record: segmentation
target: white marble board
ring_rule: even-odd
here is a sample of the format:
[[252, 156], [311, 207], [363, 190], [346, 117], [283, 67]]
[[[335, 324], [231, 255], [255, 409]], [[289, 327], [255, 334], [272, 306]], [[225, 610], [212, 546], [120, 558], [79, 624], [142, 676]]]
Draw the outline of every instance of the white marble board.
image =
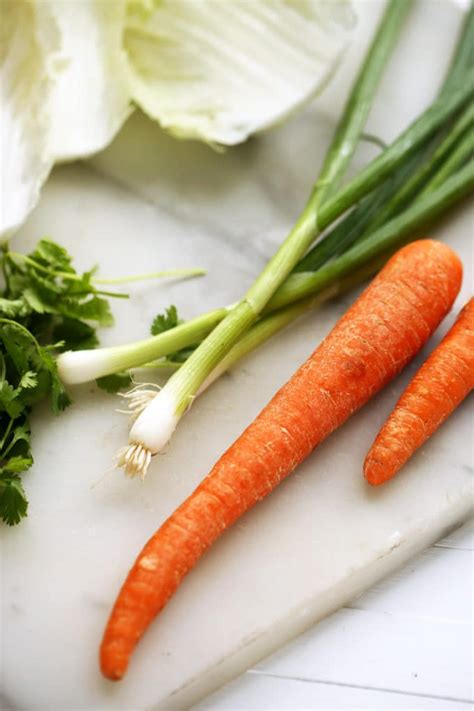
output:
[[[106, 473], [117, 449], [126, 439], [127, 426], [113, 399], [90, 385], [74, 389], [75, 405], [55, 420], [44, 405], [34, 418], [35, 467], [24, 477], [30, 500], [30, 517], [17, 528], [1, 530], [2, 706], [37, 710], [186, 708], [350, 600], [467, 517], [472, 509], [472, 422], [467, 401], [397, 479], [379, 490], [369, 490], [361, 478], [361, 463], [373, 436], [415, 368], [455, 317], [453, 311], [429, 346], [403, 375], [321, 447], [298, 471], [218, 542], [187, 580], [140, 644], [125, 681], [114, 685], [99, 677], [96, 652], [109, 607], [133, 559], [144, 541], [205, 475], [214, 461], [325, 335], [350, 302], [352, 294], [313, 313], [240, 364], [196, 402], [166, 453], [156, 460], [145, 483], [125, 479], [119, 471]], [[334, 84], [313, 107], [284, 126], [220, 156], [202, 145], [175, 142], [138, 113], [131, 119], [109, 149], [89, 162], [55, 169], [36, 210], [15, 240], [17, 249], [28, 249], [45, 233], [69, 247], [82, 269], [98, 261], [108, 276], [176, 266], [205, 266], [209, 271], [205, 279], [133, 286], [130, 300], [113, 303], [117, 326], [103, 333], [104, 344], [144, 337], [154, 313], [175, 302], [185, 318], [238, 298], [282, 238], [307, 195], [351, 79], [382, 6], [374, 0], [359, 4], [361, 32]], [[389, 141], [426, 103], [438, 85], [462, 15], [454, 3], [418, 2], [383, 84], [367, 129]], [[450, 243], [462, 257], [467, 271], [456, 309], [472, 290], [472, 215], [465, 204], [431, 233]], [[359, 167], [375, 149], [365, 146], [353, 164]]]

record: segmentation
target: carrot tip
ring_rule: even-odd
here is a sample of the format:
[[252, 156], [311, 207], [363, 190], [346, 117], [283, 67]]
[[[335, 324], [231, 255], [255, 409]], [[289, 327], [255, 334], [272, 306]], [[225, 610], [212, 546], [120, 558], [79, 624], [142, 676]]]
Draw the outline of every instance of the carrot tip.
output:
[[367, 482], [370, 486], [375, 487], [379, 486], [385, 483], [386, 479], [374, 477], [373, 475], [365, 475], [365, 478]]
[[112, 664], [109, 658], [110, 655], [101, 650], [99, 663], [101, 672], [104, 677], [111, 681], [120, 681], [124, 676], [128, 666], [128, 659], [122, 660], [114, 658]]
[[382, 462], [371, 458], [367, 458], [364, 464], [364, 476], [368, 484], [372, 486], [379, 486], [383, 484], [393, 476], [395, 472], [385, 464]]

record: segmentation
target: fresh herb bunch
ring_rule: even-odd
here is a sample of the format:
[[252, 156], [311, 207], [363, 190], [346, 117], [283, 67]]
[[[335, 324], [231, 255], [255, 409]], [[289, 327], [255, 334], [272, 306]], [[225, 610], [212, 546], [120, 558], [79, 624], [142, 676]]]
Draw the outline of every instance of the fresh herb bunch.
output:
[[9, 526], [18, 523], [27, 513], [28, 502], [23, 487], [20, 475], [31, 467], [33, 460], [30, 437], [30, 413], [36, 404], [49, 397], [53, 412], [57, 414], [66, 408], [71, 402], [58, 376], [55, 355], [65, 349], [90, 348], [98, 344], [95, 327], [110, 325], [113, 321], [108, 301], [103, 296], [112, 294], [98, 291], [91, 282], [94, 269], [81, 275], [73, 269], [71, 257], [65, 249], [51, 241], [43, 239], [31, 254], [25, 255], [10, 251], [7, 244], [3, 245], [0, 257], [4, 284], [0, 299], [0, 516]]
[[94, 347], [98, 342], [95, 329], [85, 321], [91, 321], [104, 327], [113, 324], [113, 318], [108, 301], [103, 296], [117, 295], [97, 290], [92, 281], [96, 268], [79, 275], [72, 265], [72, 258], [64, 248], [49, 240], [43, 238], [31, 254], [25, 255], [10, 251], [7, 244], [2, 247], [1, 263], [5, 284], [5, 288], [0, 301], [0, 317], [14, 319], [30, 331], [41, 344], [64, 342], [63, 348], [69, 350]]

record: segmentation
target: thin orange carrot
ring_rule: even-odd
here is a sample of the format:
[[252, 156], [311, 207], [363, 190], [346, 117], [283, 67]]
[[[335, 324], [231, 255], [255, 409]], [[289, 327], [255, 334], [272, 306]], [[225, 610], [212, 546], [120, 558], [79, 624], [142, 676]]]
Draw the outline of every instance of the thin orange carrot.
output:
[[133, 649], [145, 630], [204, 552], [221, 534], [258, 501], [269, 493], [321, 442], [398, 373], [424, 344], [449, 310], [459, 290], [462, 276], [462, 266], [456, 255], [447, 245], [424, 239], [406, 246], [391, 259], [328, 336], [215, 465], [211, 472], [179, 508], [166, 520], [141, 551], [120, 592], [110, 616], [100, 650], [101, 671], [107, 677], [116, 681], [124, 675]]
[[379, 485], [393, 477], [415, 452], [442, 424], [472, 390], [474, 386], [474, 299], [470, 298], [453, 326], [438, 346], [428, 358], [406, 388], [389, 417], [382, 427], [366, 457], [364, 464], [364, 474], [370, 485]]

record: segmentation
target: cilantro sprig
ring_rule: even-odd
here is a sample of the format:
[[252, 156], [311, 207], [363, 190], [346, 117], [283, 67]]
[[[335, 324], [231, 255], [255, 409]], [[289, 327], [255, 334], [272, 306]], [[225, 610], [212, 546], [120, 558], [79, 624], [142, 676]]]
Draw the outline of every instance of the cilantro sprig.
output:
[[[154, 319], [150, 328], [151, 335], [155, 336], [165, 332], [183, 323], [183, 320], [179, 318], [178, 312], [175, 305], [170, 305], [164, 312], [157, 315]], [[198, 343], [183, 348], [169, 354], [166, 359], [166, 363], [175, 364], [179, 364], [184, 363], [189, 356], [197, 347]]]
[[9, 525], [17, 524], [27, 514], [28, 504], [21, 477], [34, 463], [31, 447], [29, 418], [33, 407], [45, 398], [49, 398], [53, 412], [58, 415], [71, 401], [57, 373], [55, 355], [61, 351], [93, 347], [97, 344], [96, 327], [112, 325], [113, 320], [108, 301], [104, 296], [124, 296], [98, 290], [92, 282], [94, 269], [79, 275], [72, 265], [72, 259], [66, 250], [52, 241], [43, 238], [31, 254], [25, 255], [10, 251], [7, 244], [2, 247], [0, 254], [0, 265], [4, 283], [0, 296], [0, 518]]

